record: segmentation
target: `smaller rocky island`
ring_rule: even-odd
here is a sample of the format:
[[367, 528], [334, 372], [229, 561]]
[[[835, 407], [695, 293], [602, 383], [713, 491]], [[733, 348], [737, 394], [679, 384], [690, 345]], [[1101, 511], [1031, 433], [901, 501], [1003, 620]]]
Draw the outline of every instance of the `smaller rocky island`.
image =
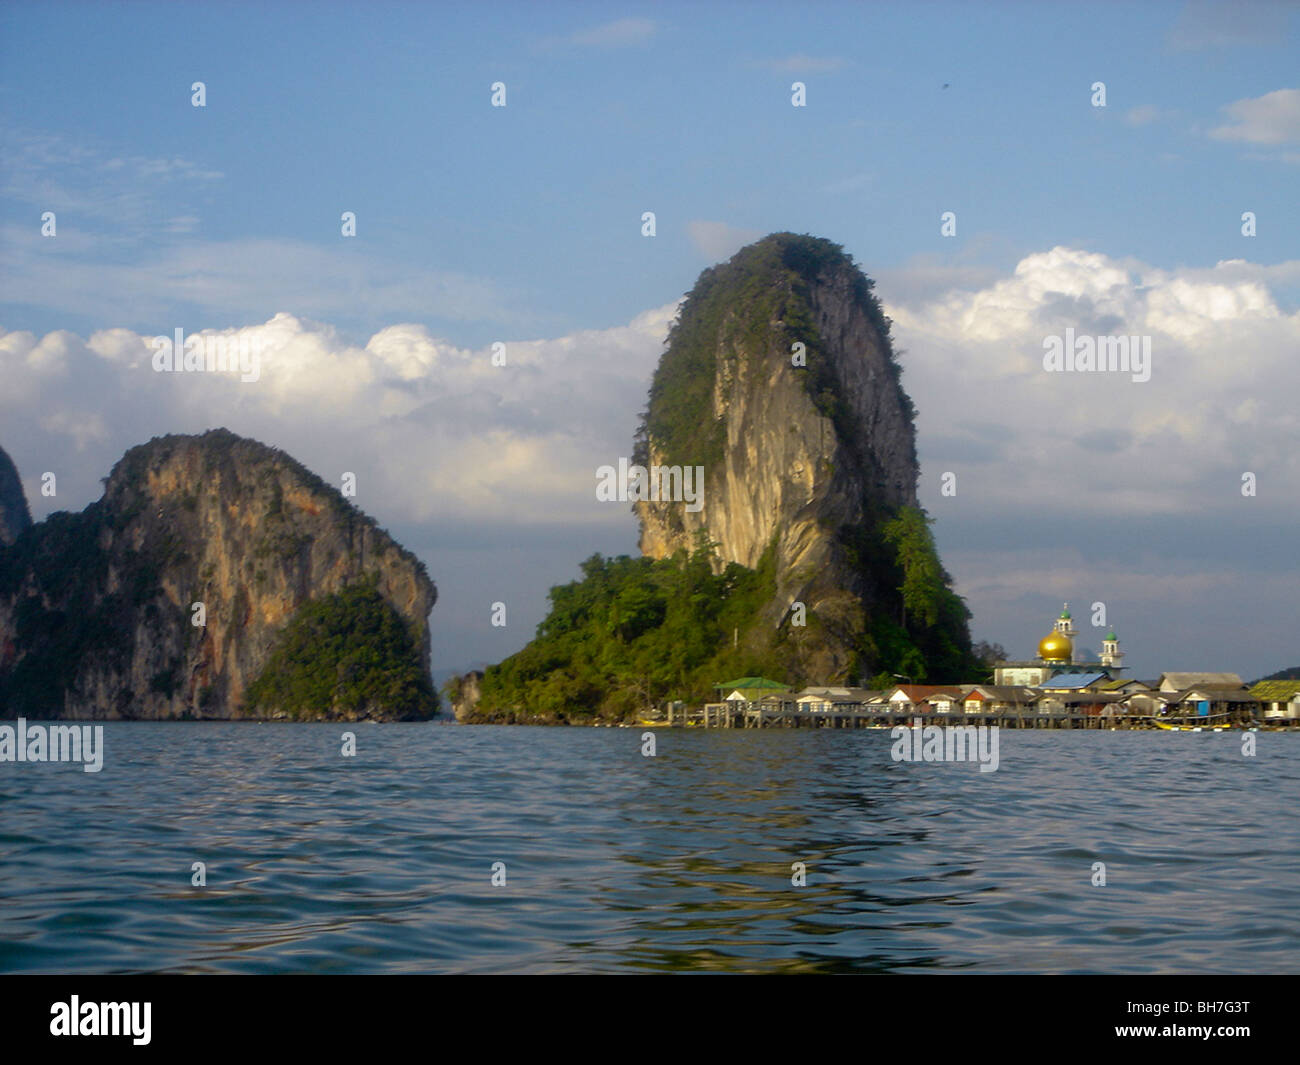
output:
[[10, 457], [0, 450], [0, 717], [169, 720], [173, 719], [415, 720], [433, 717], [439, 706], [430, 673], [429, 615], [437, 594], [423, 564], [334, 488], [279, 450], [219, 428], [197, 436], [172, 434], [131, 449], [112, 469], [102, 498], [79, 513], [58, 512], [33, 525]]

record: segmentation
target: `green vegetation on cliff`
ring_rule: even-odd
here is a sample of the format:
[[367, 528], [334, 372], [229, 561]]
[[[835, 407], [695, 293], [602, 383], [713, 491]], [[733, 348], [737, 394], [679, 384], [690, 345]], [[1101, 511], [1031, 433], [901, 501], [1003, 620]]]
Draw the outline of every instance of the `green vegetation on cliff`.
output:
[[[754, 570], [732, 563], [716, 576], [709, 565], [710, 546], [698, 539], [695, 551], [663, 559], [593, 556], [582, 564], [582, 579], [550, 590], [551, 610], [528, 647], [485, 672], [477, 720], [586, 722], [597, 719], [622, 720], [672, 698], [698, 704], [715, 698], [714, 684], [733, 676], [758, 675], [778, 678], [796, 687], [835, 680], [805, 674], [800, 644], [817, 641], [834, 619], [809, 612], [802, 627], [792, 625], [790, 615], [774, 620], [766, 612], [776, 593], [772, 549]], [[953, 639], [970, 617], [962, 600], [951, 589], [938, 557], [925, 513], [917, 507], [903, 507], [873, 535], [863, 528], [854, 545], [858, 562], [870, 562], [891, 580], [898, 593], [872, 611], [867, 631], [856, 634], [857, 658], [848, 683], [876, 674], [904, 674], [912, 680], [961, 680], [979, 674], [978, 662]]]
[[683, 550], [670, 559], [592, 556], [581, 565], [583, 579], [550, 590], [551, 610], [528, 647], [485, 672], [477, 717], [481, 720], [565, 720], [579, 722], [596, 718], [621, 719], [671, 697], [701, 701], [713, 697], [712, 684], [728, 676], [782, 669], [781, 645], [754, 638], [755, 618], [774, 593], [771, 551], [756, 571], [732, 563], [719, 575], [711, 571], [708, 546], [702, 543], [690, 554]]
[[776, 325], [783, 353], [796, 341], [806, 344], [808, 367], [803, 383], [818, 410], [831, 419], [843, 436], [850, 434], [831, 360], [817, 357], [821, 343], [814, 324], [809, 291], [810, 281], [828, 272], [843, 271], [852, 278], [853, 296], [878, 332], [894, 373], [894, 384], [907, 411], [912, 412], [911, 400], [903, 393], [889, 338], [891, 325], [873, 292], [874, 283], [859, 270], [841, 246], [826, 239], [780, 232], [744, 248], [728, 261], [705, 270], [684, 302], [670, 330], [667, 347], [653, 377], [648, 406], [637, 432], [635, 462], [648, 463], [648, 441], [653, 439], [665, 465], [711, 465], [721, 459], [724, 445], [724, 422], [714, 416], [713, 397], [719, 354], [730, 358], [742, 352], [753, 358], [766, 354]]
[[982, 676], [980, 664], [962, 638], [966, 633], [970, 614], [963, 601], [951, 588], [951, 579], [942, 565], [930, 529], [933, 520], [919, 507], [905, 506], [880, 526], [879, 539], [892, 556], [886, 564], [897, 580], [897, 623], [891, 610], [879, 612], [863, 645], [864, 662], [885, 667], [891, 677], [899, 673], [918, 683], [959, 681]]
[[437, 711], [438, 703], [430, 679], [422, 667], [419, 647], [400, 615], [382, 597], [371, 582], [360, 583], [302, 606], [286, 629], [258, 679], [249, 687], [246, 711], [268, 713], [283, 712], [293, 719], [362, 717], [374, 709], [383, 709], [385, 716], [406, 720], [427, 718]]

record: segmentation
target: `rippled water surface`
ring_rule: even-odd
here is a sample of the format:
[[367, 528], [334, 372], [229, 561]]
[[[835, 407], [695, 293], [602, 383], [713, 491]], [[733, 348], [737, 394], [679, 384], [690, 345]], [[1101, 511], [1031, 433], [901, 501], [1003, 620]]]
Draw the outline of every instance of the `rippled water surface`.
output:
[[[1259, 733], [1256, 757], [1242, 757], [1240, 735], [1112, 732], [1002, 732], [999, 771], [981, 774], [971, 765], [894, 763], [888, 731], [661, 731], [656, 758], [641, 755], [640, 730], [461, 727], [435, 724], [356, 726], [357, 757], [340, 757], [341, 725], [111, 723], [105, 726], [106, 760], [98, 775], [72, 765], [0, 764], [0, 971], [407, 972], [718, 970], [725, 971], [1300, 972], [1300, 734]], [[206, 862], [207, 887], [190, 886], [195, 861]], [[794, 862], [807, 863], [807, 886], [791, 885]], [[1106, 886], [1090, 883], [1098, 861], [1106, 863]], [[505, 863], [506, 885], [491, 883], [495, 862]]]

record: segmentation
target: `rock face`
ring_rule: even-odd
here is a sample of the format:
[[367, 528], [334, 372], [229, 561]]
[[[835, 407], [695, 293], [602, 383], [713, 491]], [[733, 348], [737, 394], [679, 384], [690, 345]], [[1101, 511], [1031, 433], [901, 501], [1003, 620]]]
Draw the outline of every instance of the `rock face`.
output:
[[[422, 564], [330, 486], [283, 453], [220, 429], [198, 436], [166, 436], [130, 450], [113, 469], [103, 497], [80, 514], [57, 513], [0, 553], [0, 714], [78, 718], [224, 718], [248, 716], [247, 695], [299, 608], [361, 583], [370, 584], [405, 623], [410, 652], [427, 678], [431, 658], [427, 617], [437, 596]], [[322, 717], [409, 717], [415, 704], [319, 707]], [[196, 603], [203, 603], [203, 627], [193, 625]], [[283, 716], [263, 707], [252, 716]]]
[[450, 703], [456, 720], [463, 723], [473, 720], [475, 711], [481, 698], [481, 686], [484, 675], [482, 671], [473, 670], [452, 679], [447, 688]]
[[8, 454], [0, 447], [0, 547], [11, 545], [24, 530], [32, 524], [30, 514], [17, 469]]
[[[679, 502], [636, 502], [642, 553], [658, 559], [692, 547], [701, 532], [716, 545], [715, 567], [734, 561], [754, 569], [768, 550], [774, 551], [776, 594], [761, 622], [771, 628], [785, 623], [792, 603], [801, 602], [820, 622], [821, 637], [803, 640], [805, 655], [799, 671], [829, 683], [871, 663], [854, 664], [873, 610], [895, 609], [899, 581], [868, 558], [882, 523], [902, 506], [916, 506], [917, 464], [912, 404], [902, 389], [889, 338], [889, 328], [867, 280], [838, 246], [816, 238], [777, 233], [742, 250], [729, 262], [705, 271], [684, 305], [652, 384], [648, 408], [639, 433], [636, 460], [644, 465], [704, 465], [703, 508], [693, 513]], [[954, 643], [969, 648], [969, 635], [958, 630]]]

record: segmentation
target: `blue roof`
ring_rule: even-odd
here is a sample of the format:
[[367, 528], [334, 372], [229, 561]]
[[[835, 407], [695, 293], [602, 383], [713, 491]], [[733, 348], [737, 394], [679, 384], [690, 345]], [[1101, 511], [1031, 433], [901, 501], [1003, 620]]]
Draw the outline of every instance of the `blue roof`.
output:
[[1059, 674], [1044, 682], [1039, 687], [1048, 688], [1074, 689], [1086, 687], [1099, 681], [1109, 679], [1108, 674], [1101, 672], [1079, 674]]

